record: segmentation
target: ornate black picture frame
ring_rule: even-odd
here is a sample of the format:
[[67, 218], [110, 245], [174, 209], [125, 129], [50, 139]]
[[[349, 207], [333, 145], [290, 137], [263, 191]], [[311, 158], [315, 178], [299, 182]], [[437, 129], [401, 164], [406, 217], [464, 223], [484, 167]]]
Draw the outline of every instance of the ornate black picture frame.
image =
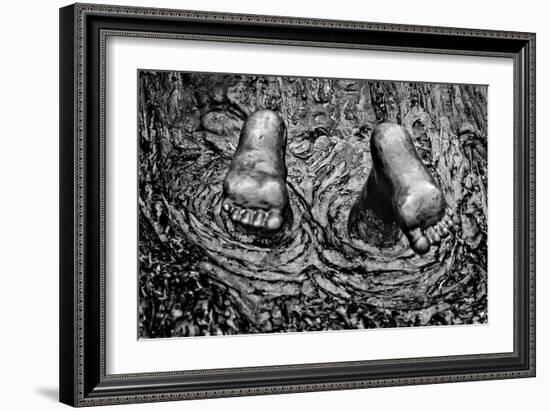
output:
[[[60, 10], [60, 358], [60, 401], [75, 406], [81, 406], [344, 389], [527, 377], [535, 377], [535, 34], [529, 33], [326, 20], [83, 4], [74, 4]], [[105, 41], [108, 36], [122, 36], [323, 47], [509, 58], [514, 60], [514, 221], [508, 222], [514, 226], [514, 352], [438, 357], [344, 362], [205, 370], [175, 370], [168, 372], [110, 375], [105, 372], [105, 232], [106, 228], [105, 207]]]

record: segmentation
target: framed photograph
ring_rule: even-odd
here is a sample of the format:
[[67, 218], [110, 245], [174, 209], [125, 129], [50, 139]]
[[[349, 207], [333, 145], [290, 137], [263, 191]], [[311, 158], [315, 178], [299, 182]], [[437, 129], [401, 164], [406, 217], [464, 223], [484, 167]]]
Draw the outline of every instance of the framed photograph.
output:
[[60, 304], [60, 398], [63, 403], [80, 406], [529, 377], [535, 376], [535, 34], [528, 33], [81, 4], [60, 9], [60, 205], [61, 209]]

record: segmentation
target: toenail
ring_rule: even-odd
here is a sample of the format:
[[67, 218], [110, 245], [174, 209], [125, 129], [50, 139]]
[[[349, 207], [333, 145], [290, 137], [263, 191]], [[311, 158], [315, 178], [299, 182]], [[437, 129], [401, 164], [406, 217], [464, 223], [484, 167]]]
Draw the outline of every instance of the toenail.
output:
[[262, 226], [264, 221], [265, 217], [264, 213], [262, 211], [258, 211], [255, 216], [253, 221], [253, 225], [257, 227], [258, 227]]
[[245, 224], [249, 224], [251, 219], [251, 213], [249, 210], [245, 210], [241, 215], [241, 222]]
[[414, 250], [419, 254], [425, 254], [430, 248], [430, 244], [427, 238], [425, 237], [421, 237], [421, 238], [417, 240], [414, 244]]
[[266, 224], [267, 228], [272, 229], [272, 230], [275, 229], [279, 228], [282, 222], [282, 220], [280, 216], [278, 215], [270, 215], [267, 220]]
[[412, 242], [414, 243], [415, 242], [423, 236], [422, 231], [418, 228], [413, 230], [409, 233]]

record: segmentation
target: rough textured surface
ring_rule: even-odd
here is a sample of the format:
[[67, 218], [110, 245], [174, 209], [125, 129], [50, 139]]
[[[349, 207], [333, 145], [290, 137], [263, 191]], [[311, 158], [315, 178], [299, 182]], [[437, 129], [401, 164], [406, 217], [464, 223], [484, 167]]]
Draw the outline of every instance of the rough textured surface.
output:
[[[487, 86], [229, 75], [159, 72], [139, 72], [139, 329], [141, 338], [204, 335], [483, 323], [487, 322]], [[412, 252], [400, 231], [381, 225], [368, 243], [350, 237], [347, 228], [348, 213], [372, 166], [368, 141], [374, 125], [382, 121], [398, 122], [408, 130], [422, 159], [442, 187], [449, 203], [461, 219], [461, 231], [422, 257]], [[263, 244], [255, 244], [237, 233], [219, 213], [222, 185], [244, 118], [261, 107], [275, 110], [283, 117], [288, 129], [287, 161], [291, 219], [283, 231]]]

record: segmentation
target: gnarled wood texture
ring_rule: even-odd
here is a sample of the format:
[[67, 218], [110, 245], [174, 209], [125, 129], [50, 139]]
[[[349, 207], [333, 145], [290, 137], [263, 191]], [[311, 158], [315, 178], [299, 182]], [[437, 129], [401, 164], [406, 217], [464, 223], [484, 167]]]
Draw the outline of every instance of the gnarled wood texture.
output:
[[[147, 338], [201, 335], [478, 323], [487, 322], [487, 86], [465, 85], [165, 72], [139, 72], [139, 277], [140, 336]], [[381, 226], [367, 243], [350, 237], [347, 228], [348, 213], [370, 170], [369, 136], [375, 124], [384, 121], [398, 122], [408, 130], [421, 157], [443, 189], [450, 205], [456, 210], [461, 222], [460, 232], [444, 241], [441, 247], [423, 256], [415, 255], [398, 228]], [[287, 163], [292, 222], [268, 243], [255, 244], [240, 237], [220, 215], [221, 185], [237, 143], [241, 126], [248, 115], [261, 107], [274, 110], [282, 116], [288, 128]]]

